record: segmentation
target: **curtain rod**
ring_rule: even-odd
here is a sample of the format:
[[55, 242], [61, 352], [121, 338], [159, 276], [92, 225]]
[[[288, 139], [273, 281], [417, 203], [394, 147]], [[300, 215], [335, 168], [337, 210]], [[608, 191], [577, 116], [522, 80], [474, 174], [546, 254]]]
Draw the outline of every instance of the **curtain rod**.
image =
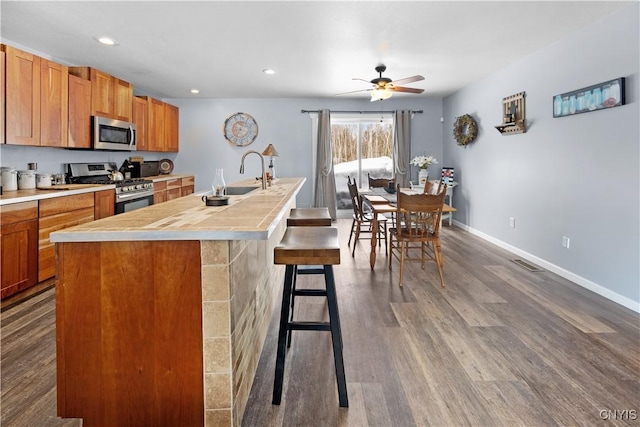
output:
[[[349, 113], [370, 114], [389, 113], [393, 113], [396, 111], [383, 111], [379, 110], [375, 111], [371, 110], [372, 111], [360, 111], [354, 110], [356, 111], [340, 110], [330, 110], [331, 113]], [[323, 110], [306, 110], [302, 109], [300, 113], [318, 113]], [[423, 113], [423, 110], [411, 110], [411, 113]]]

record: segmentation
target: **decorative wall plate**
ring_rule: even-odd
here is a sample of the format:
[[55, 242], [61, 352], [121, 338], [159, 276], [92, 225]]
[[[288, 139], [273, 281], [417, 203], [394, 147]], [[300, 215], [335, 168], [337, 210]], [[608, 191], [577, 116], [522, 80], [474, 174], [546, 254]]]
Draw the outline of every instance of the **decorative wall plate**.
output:
[[172, 161], [169, 159], [163, 159], [158, 162], [159, 172], [162, 174], [170, 174], [173, 170], [174, 166]]
[[254, 142], [258, 134], [258, 126], [254, 118], [248, 114], [240, 112], [233, 114], [226, 119], [223, 128], [223, 133], [228, 142], [236, 146], [246, 146]]

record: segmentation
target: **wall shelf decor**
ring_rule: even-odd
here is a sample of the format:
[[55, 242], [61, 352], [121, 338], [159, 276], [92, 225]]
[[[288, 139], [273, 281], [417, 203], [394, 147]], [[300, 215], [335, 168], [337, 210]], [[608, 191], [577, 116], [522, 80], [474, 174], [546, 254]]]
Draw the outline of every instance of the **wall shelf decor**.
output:
[[557, 95], [553, 97], [553, 118], [562, 117], [620, 106], [625, 104], [625, 77], [619, 78], [576, 90], [569, 92]]
[[501, 134], [506, 135], [526, 133], [526, 126], [525, 91], [503, 98], [502, 101], [503, 123], [495, 127]]

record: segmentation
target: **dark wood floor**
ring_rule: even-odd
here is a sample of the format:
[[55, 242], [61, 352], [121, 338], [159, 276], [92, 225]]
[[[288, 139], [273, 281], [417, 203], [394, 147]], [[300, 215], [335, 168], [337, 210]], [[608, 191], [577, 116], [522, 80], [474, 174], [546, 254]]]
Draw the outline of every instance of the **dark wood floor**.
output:
[[[271, 405], [276, 339], [276, 311], [261, 358], [242, 425], [249, 426], [334, 426], [342, 425], [379, 426], [459, 426], [640, 425], [640, 316], [549, 272], [531, 273], [510, 261], [515, 256], [455, 227], [443, 229], [445, 290], [440, 288], [436, 268], [431, 261], [423, 271], [417, 263], [406, 269], [404, 288], [397, 287], [397, 263], [390, 274], [383, 251], [373, 272], [368, 265], [368, 241], [361, 242], [353, 259], [346, 247], [350, 222], [339, 220], [340, 238], [344, 245], [341, 264], [335, 268], [343, 336], [350, 408], [338, 408], [330, 338], [327, 332], [296, 332], [287, 359], [283, 400], [279, 407]], [[78, 420], [60, 420], [55, 417], [55, 335], [53, 291], [49, 291], [2, 312], [2, 388], [2, 426], [80, 426]], [[309, 319], [326, 318], [326, 305], [322, 298], [298, 298], [296, 314]], [[300, 286], [321, 287], [320, 276], [301, 276]]]

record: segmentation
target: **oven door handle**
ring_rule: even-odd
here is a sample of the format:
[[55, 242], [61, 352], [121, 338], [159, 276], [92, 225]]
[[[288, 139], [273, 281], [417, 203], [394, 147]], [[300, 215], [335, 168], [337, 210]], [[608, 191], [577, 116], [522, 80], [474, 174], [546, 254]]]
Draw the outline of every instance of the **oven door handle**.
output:
[[116, 198], [117, 201], [120, 201], [134, 199], [142, 199], [146, 197], [152, 196], [155, 194], [152, 192], [147, 192], [143, 193], [137, 192], [139, 193], [119, 193]]

